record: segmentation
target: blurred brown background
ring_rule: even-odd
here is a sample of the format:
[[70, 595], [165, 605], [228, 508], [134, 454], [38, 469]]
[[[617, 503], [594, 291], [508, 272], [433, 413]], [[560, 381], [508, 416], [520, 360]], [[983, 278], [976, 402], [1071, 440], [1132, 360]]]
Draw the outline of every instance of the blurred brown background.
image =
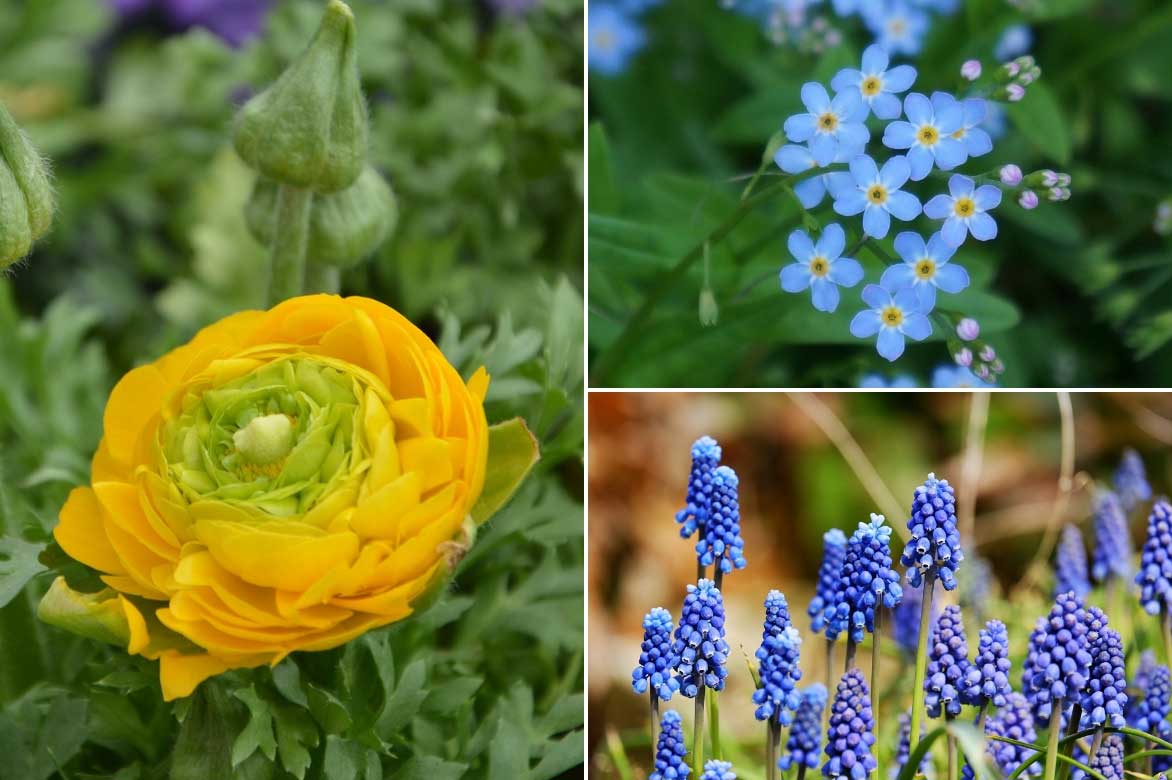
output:
[[[1008, 590], [1021, 578], [1040, 548], [1050, 549], [1045, 532], [1048, 522], [1081, 521], [1089, 515], [1089, 489], [1095, 480], [1109, 482], [1123, 447], [1134, 446], [1143, 456], [1154, 491], [1165, 493], [1172, 466], [1172, 394], [876, 393], [792, 394], [774, 393], [591, 393], [589, 425], [589, 721], [591, 777], [614, 778], [604, 744], [609, 729], [627, 744], [636, 778], [646, 777], [646, 699], [631, 692], [630, 674], [638, 659], [642, 617], [652, 606], [665, 606], [678, 618], [686, 584], [695, 578], [694, 540], [681, 540], [673, 515], [684, 503], [692, 442], [705, 433], [719, 440], [723, 462], [739, 473], [742, 528], [748, 567], [724, 578], [728, 641], [732, 650], [727, 688], [721, 696], [722, 731], [751, 743], [759, 732], [749, 700], [753, 685], [747, 665], [760, 640], [761, 604], [769, 588], [782, 589], [803, 639], [803, 684], [823, 678], [822, 640], [810, 636], [806, 610], [821, 557], [823, 532], [836, 526], [849, 535], [872, 512], [884, 513], [895, 530], [892, 547], [896, 568], [912, 492], [932, 470], [955, 485], [966, 555], [975, 552], [992, 562], [997, 581]], [[1064, 500], [1059, 489], [1064, 451], [1071, 480]], [[668, 704], [688, 717], [692, 701], [678, 697]], [[1066, 398], [1067, 444], [1063, 446], [1063, 406]], [[1141, 522], [1132, 521], [1137, 545], [1142, 538]]]

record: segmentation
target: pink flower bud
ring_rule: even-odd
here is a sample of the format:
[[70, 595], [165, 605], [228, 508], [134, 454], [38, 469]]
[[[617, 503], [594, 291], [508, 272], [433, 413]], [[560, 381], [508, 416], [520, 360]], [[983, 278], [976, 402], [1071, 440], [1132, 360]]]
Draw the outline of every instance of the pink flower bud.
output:
[[958, 351], [954, 356], [955, 364], [965, 367], [969, 367], [972, 365], [973, 357], [973, 353], [969, 348], [965, 347]]
[[993, 361], [997, 358], [995, 351], [991, 345], [986, 345], [979, 351], [979, 356], [982, 361], [988, 363]]
[[1062, 188], [1058, 187], [1051, 187], [1048, 191], [1048, 200], [1055, 202], [1063, 200]]
[[1023, 176], [1022, 170], [1015, 164], [1007, 164], [1000, 169], [999, 176], [1002, 183], [1011, 186], [1015, 186], [1021, 183]]
[[1024, 98], [1026, 91], [1024, 87], [1018, 84], [1011, 84], [1006, 87], [1007, 97], [1010, 102], [1019, 102]]
[[1072, 182], [1071, 175], [1064, 173], [1058, 173], [1057, 176], [1057, 185], [1064, 187], [1069, 187]]
[[980, 364], [974, 372], [978, 378], [984, 381], [989, 379], [990, 375], [988, 366], [984, 364]]
[[975, 81], [981, 76], [982, 68], [980, 61], [974, 59], [970, 59], [962, 64], [960, 72], [962, 77], [969, 81]]
[[1021, 70], [1020, 65], [1016, 62], [1005, 63], [1003, 67], [1006, 74], [1009, 78], [1013, 78], [1017, 77]]
[[1035, 208], [1039, 205], [1039, 199], [1036, 193], [1032, 191], [1026, 191], [1021, 194], [1018, 199], [1018, 202], [1021, 207], [1026, 210], [1031, 210]]
[[966, 317], [960, 320], [956, 327], [957, 336], [965, 341], [972, 341], [979, 337], [980, 331], [979, 323], [975, 319]]
[[1058, 174], [1051, 170], [1045, 169], [1041, 171], [1042, 177], [1042, 182], [1045, 187], [1052, 188], [1059, 184]]

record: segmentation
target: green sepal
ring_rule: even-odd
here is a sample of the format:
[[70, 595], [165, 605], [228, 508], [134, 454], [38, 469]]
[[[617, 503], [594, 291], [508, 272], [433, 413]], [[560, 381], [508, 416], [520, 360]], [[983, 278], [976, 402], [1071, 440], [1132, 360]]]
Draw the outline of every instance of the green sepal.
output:
[[35, 149], [4, 106], [0, 103], [0, 270], [26, 257], [35, 242], [46, 233], [51, 225], [54, 208], [53, 196], [47, 164]]
[[130, 637], [130, 628], [116, 592], [108, 588], [96, 593], [84, 593], [71, 589], [63, 577], [58, 576], [38, 605], [37, 614], [39, 619], [46, 623], [82, 636], [126, 648]]
[[266, 177], [278, 182], [320, 193], [332, 193], [348, 188], [357, 180], [365, 165], [368, 133], [367, 114], [356, 62], [356, 36], [353, 13], [342, 0], [330, 0], [319, 28], [309, 46], [270, 87], [250, 100], [239, 113], [234, 135], [235, 148], [243, 160]]
[[[337, 193], [313, 196], [306, 256], [310, 262], [344, 268], [352, 267], [373, 253], [389, 236], [398, 220], [397, 200], [389, 184], [373, 167], [367, 165], [353, 185]], [[270, 245], [274, 237], [278, 184], [272, 180], [258, 178], [246, 208], [246, 220], [252, 234], [261, 244]]]
[[514, 418], [489, 427], [488, 460], [484, 485], [481, 495], [471, 510], [471, 515], [477, 525], [482, 524], [503, 507], [513, 495], [540, 458], [538, 442], [521, 418]]

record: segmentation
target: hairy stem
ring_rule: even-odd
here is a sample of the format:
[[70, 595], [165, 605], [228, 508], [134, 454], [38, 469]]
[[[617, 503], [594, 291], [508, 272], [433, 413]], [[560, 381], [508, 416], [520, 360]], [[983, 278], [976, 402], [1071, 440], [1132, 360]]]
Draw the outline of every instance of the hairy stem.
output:
[[918, 641], [913, 692], [913, 701], [910, 718], [909, 751], [914, 750], [919, 741], [924, 707], [924, 681], [926, 674], [928, 637], [932, 595], [934, 588], [934, 579], [930, 575], [924, 578]]
[[323, 293], [336, 294], [340, 292], [341, 282], [341, 273], [337, 267], [310, 261], [306, 270], [305, 293]]
[[304, 290], [306, 270], [306, 251], [313, 194], [310, 190], [296, 188], [281, 183], [278, 190], [276, 213], [276, 222], [271, 250], [271, 271], [269, 287], [269, 304], [274, 305], [286, 299], [301, 295]]

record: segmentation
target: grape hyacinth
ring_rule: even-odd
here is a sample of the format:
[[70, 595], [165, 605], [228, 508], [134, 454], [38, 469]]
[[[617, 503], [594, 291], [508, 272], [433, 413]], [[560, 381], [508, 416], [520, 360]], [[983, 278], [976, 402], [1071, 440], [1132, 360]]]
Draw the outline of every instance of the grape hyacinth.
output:
[[[906, 764], [910, 756], [910, 744], [911, 722], [910, 713], [904, 712], [899, 715], [899, 739], [895, 763], [888, 771], [889, 780], [895, 780], [900, 772]], [[917, 770], [917, 774], [930, 775], [932, 767], [930, 760], [930, 754], [925, 754]]]
[[[922, 607], [922, 587], [906, 586], [904, 590], [904, 597], [893, 611], [892, 632], [897, 645], [908, 655], [914, 657], [917, 651]], [[935, 620], [938, 610], [933, 604], [931, 620]]]
[[971, 555], [966, 558], [966, 576], [960, 581], [958, 602], [970, 616], [974, 616], [978, 619], [984, 619], [984, 610], [993, 594], [998, 587], [991, 566], [986, 559], [978, 555]]
[[1158, 665], [1156, 659], [1154, 651], [1145, 649], [1140, 656], [1140, 662], [1130, 687], [1140, 692], [1140, 697], [1130, 697], [1126, 713], [1127, 724], [1131, 727], [1136, 728], [1140, 717], [1144, 717], [1141, 713], [1140, 705], [1150, 688], [1152, 677]]
[[712, 485], [712, 472], [719, 466], [722, 452], [717, 442], [709, 436], [702, 436], [695, 441], [691, 448], [692, 465], [689, 476], [685, 507], [676, 513], [676, 522], [681, 524], [680, 536], [687, 539], [702, 528], [709, 508]]
[[765, 617], [762, 643], [754, 655], [758, 658], [761, 687], [753, 692], [752, 699], [757, 706], [755, 713], [756, 719], [786, 726], [793, 721], [792, 713], [800, 705], [801, 697], [795, 686], [802, 676], [799, 666], [801, 640], [797, 630], [790, 624], [785, 598], [778, 590], [771, 590], [765, 601]]
[[1157, 501], [1153, 507], [1148, 522], [1147, 536], [1141, 552], [1140, 569], [1134, 581], [1140, 586], [1140, 603], [1147, 613], [1154, 616], [1167, 611], [1172, 604], [1172, 507], [1165, 501]]
[[840, 529], [832, 529], [823, 534], [823, 556], [815, 586], [815, 594], [808, 607], [808, 613], [811, 618], [811, 629], [819, 634], [826, 627], [826, 613], [832, 610], [835, 595], [841, 575], [846, 546], [846, 536]]
[[1124, 780], [1123, 760], [1124, 756], [1124, 748], [1122, 736], [1113, 733], [1105, 736], [1097, 753], [1091, 757], [1089, 764], [1090, 768], [1095, 770], [1102, 774], [1105, 780]]
[[1030, 701], [1036, 720], [1050, 720], [1054, 702], [1062, 700], [1064, 706], [1085, 687], [1092, 658], [1087, 647], [1087, 613], [1080, 599], [1074, 593], [1068, 592], [1058, 595], [1048, 615], [1040, 618], [1030, 640], [1030, 646], [1023, 668], [1023, 692]]
[[804, 689], [801, 694], [801, 700], [797, 708], [786, 745], [786, 753], [779, 758], [777, 766], [784, 771], [795, 765], [813, 769], [818, 766], [821, 743], [822, 713], [828, 698], [827, 688], [819, 683], [814, 683]]
[[945, 589], [950, 591], [956, 588], [955, 572], [964, 559], [961, 548], [955, 512], [955, 497], [953, 489], [947, 480], [938, 480], [934, 473], [930, 473], [925, 483], [916, 489], [910, 517], [907, 524], [910, 535], [900, 561], [908, 570], [907, 580], [910, 585], [918, 588], [924, 582], [939, 578]]
[[731, 762], [716, 760], [710, 760], [705, 764], [704, 771], [700, 777], [700, 780], [736, 780], [736, 776], [733, 770]]
[[1056, 572], [1055, 595], [1072, 592], [1080, 598], [1085, 598], [1091, 588], [1087, 571], [1087, 559], [1082, 534], [1076, 526], [1068, 524], [1063, 527], [1056, 554]]
[[872, 513], [870, 523], [861, 523], [848, 542], [839, 583], [834, 598], [835, 606], [827, 614], [826, 636], [830, 639], [836, 639], [840, 633], [849, 630], [849, 639], [856, 643], [862, 642], [866, 633], [874, 632], [875, 610], [884, 606], [892, 608], [901, 602], [902, 594], [899, 575], [892, 569], [889, 547], [891, 528], [885, 525], [885, 517]]
[[[991, 736], [1001, 736], [1021, 742], [1034, 744], [1038, 741], [1029, 703], [1021, 693], [1011, 692], [1006, 697], [1006, 704], [996, 715], [988, 720], [985, 732]], [[1007, 743], [990, 740], [988, 744], [994, 762], [1002, 775], [1007, 777], [1025, 761], [1035, 754], [1034, 750]], [[1041, 765], [1036, 762], [1024, 771], [1023, 775], [1036, 777], [1041, 771]]]
[[1131, 576], [1132, 545], [1126, 516], [1119, 498], [1113, 491], [1102, 491], [1096, 496], [1094, 514], [1094, 532], [1095, 540], [1091, 572], [1096, 582], [1104, 582], [1110, 578], [1126, 579]]
[[701, 686], [722, 691], [727, 673], [725, 666], [729, 652], [724, 629], [725, 615], [722, 595], [711, 580], [702, 579], [695, 585], [688, 584], [683, 610], [672, 647], [672, 654], [677, 659], [676, 674], [679, 680], [681, 693], [688, 698], [696, 698]]
[[1170, 707], [1170, 695], [1172, 688], [1168, 667], [1158, 664], [1151, 672], [1144, 691], [1144, 698], [1133, 708], [1129, 724], [1137, 730], [1157, 734], [1163, 722], [1168, 718]]
[[962, 701], [961, 697], [969, 672], [968, 648], [960, 610], [957, 605], [948, 605], [942, 612], [934, 624], [929, 645], [927, 676], [924, 683], [926, 712], [929, 716], [935, 718], [945, 715], [954, 717], [960, 714]]
[[702, 536], [696, 547], [701, 566], [718, 565], [717, 577], [745, 567], [746, 563], [743, 553], [744, 542], [740, 535], [738, 489], [738, 478], [734, 471], [726, 466], [719, 466], [712, 473], [711, 497]]
[[823, 776], [832, 780], [847, 778], [851, 780], [866, 780], [878, 764], [870, 749], [875, 742], [869, 689], [862, 673], [856, 668], [845, 673], [838, 685], [830, 716], [825, 753], [827, 758], [822, 768]]
[[1120, 464], [1114, 475], [1114, 484], [1125, 512], [1130, 513], [1140, 502], [1149, 500], [1152, 494], [1151, 487], [1147, 480], [1144, 464], [1138, 452], [1131, 448], [1126, 448], [1123, 453]]
[[685, 760], [687, 751], [683, 734], [680, 715], [672, 709], [662, 714], [661, 729], [655, 754], [655, 771], [651, 773], [649, 780], [681, 780], [689, 775], [691, 771]]
[[640, 694], [647, 693], [650, 688], [661, 701], [669, 701], [674, 693], [679, 690], [679, 681], [670, 674], [677, 662], [673, 656], [671, 634], [673, 628], [671, 614], [663, 607], [655, 607], [643, 619], [644, 634], [638, 666], [632, 671], [632, 685], [635, 692]]
[[1002, 621], [994, 619], [987, 622], [985, 628], [980, 631], [977, 655], [966, 677], [962, 698], [966, 703], [980, 706], [988, 703], [997, 708], [1005, 706], [1007, 695], [1012, 691], [1009, 679], [1011, 664], [1008, 653], [1008, 630]]
[[1127, 724], [1124, 715], [1127, 705], [1126, 678], [1123, 641], [1119, 634], [1110, 628], [1102, 628], [1091, 635], [1089, 650], [1092, 659], [1086, 687], [1083, 692], [1081, 704], [1085, 718], [1089, 725], [1097, 727], [1107, 726], [1122, 727]]

